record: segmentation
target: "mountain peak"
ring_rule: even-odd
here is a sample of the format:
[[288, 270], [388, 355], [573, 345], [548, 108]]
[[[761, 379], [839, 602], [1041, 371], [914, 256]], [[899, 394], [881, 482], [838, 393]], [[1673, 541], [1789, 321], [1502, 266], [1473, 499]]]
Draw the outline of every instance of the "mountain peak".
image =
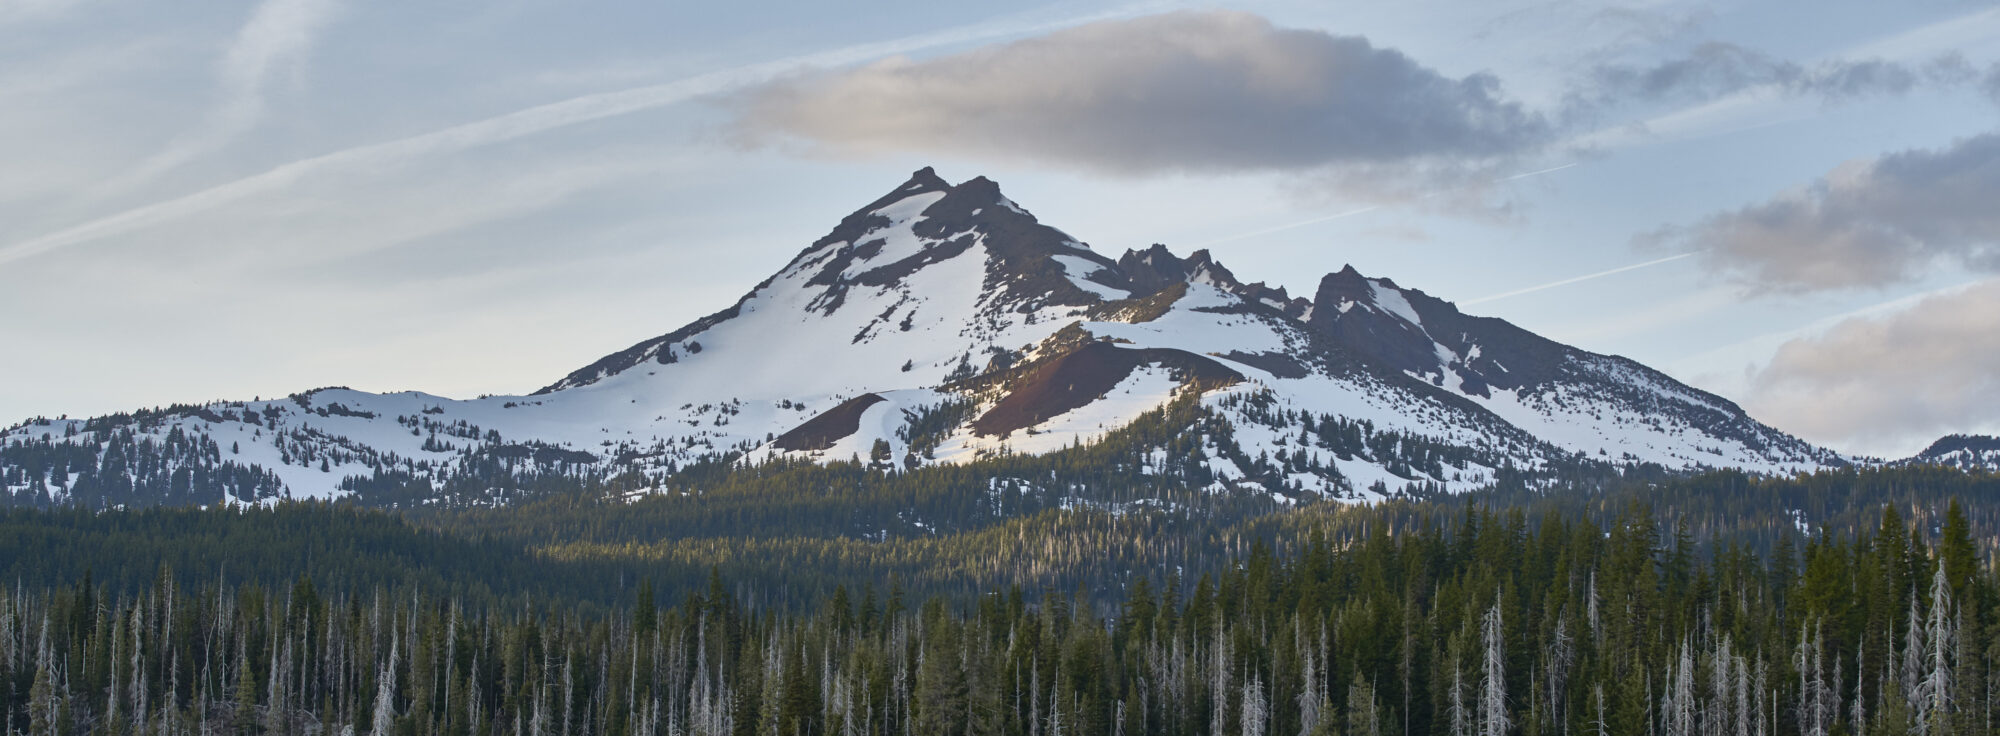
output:
[[1116, 263], [1128, 280], [1128, 284], [1136, 295], [1145, 296], [1156, 293], [1170, 285], [1186, 281], [1189, 275], [1188, 264], [1162, 244], [1155, 243], [1145, 250], [1127, 249]]
[[867, 218], [874, 215], [881, 210], [913, 197], [939, 192], [950, 192], [954, 187], [936, 173], [933, 168], [927, 166], [912, 173], [908, 179], [894, 189], [848, 216], [843, 222]]
[[955, 185], [948, 185], [942, 190], [943, 196], [927, 206], [921, 213], [925, 222], [919, 225], [919, 234], [931, 237], [943, 237], [982, 226], [989, 228], [1009, 225], [1036, 224], [1035, 218], [1002, 194], [998, 184], [982, 175]]
[[1321, 287], [1322, 291], [1330, 286], [1341, 291], [1364, 293], [1372, 291], [1371, 284], [1405, 294], [1420, 296], [1427, 296], [1421, 291], [1400, 286], [1388, 277], [1371, 277], [1361, 273], [1352, 263], [1344, 265], [1339, 271], [1330, 273], [1323, 277]]
[[936, 173], [933, 167], [926, 166], [910, 174], [910, 178], [896, 191], [916, 194], [927, 191], [937, 191], [951, 188], [950, 184]]
[[[998, 183], [983, 175], [975, 177], [955, 185], [937, 174], [934, 168], [927, 166], [913, 172], [908, 179], [882, 198], [878, 203], [891, 203], [912, 197], [937, 192], [943, 192], [955, 198], [970, 201], [981, 200], [985, 203], [998, 203], [1006, 199], [1001, 193]], [[871, 206], [864, 211], [878, 208]]]
[[1321, 280], [1314, 297], [1313, 322], [1330, 323], [1346, 313], [1356, 303], [1372, 305], [1376, 302], [1375, 290], [1370, 280], [1361, 274], [1351, 264], [1347, 264], [1339, 271], [1326, 274]]
[[1241, 285], [1229, 269], [1214, 259], [1212, 253], [1206, 249], [1197, 249], [1190, 254], [1186, 261], [1191, 280], [1206, 275], [1220, 286], [1233, 289]]

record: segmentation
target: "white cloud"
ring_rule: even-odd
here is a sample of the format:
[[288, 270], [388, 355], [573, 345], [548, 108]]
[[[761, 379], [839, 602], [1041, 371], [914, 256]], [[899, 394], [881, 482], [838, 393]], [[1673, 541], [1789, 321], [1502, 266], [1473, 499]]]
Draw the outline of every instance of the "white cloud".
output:
[[1892, 285], [1919, 277], [1934, 266], [1952, 264], [1984, 272], [2000, 271], [2000, 209], [1992, 206], [2000, 191], [2000, 135], [1984, 133], [1935, 150], [1910, 150], [1843, 164], [1804, 188], [1761, 203], [1714, 215], [1687, 228], [1669, 228], [1641, 237], [1640, 242], [1700, 250], [1704, 262], [1713, 269], [1736, 277], [1758, 289], [1789, 292]]
[[1441, 75], [1396, 50], [1374, 46], [1365, 38], [1278, 27], [1255, 15], [1232, 12], [1181, 12], [1095, 23], [925, 61], [897, 57], [847, 71], [789, 79], [754, 90], [742, 100], [741, 129], [753, 143], [799, 138], [834, 152], [877, 153], [893, 151], [1014, 158], [1120, 174], [1315, 169], [1332, 166], [1376, 167], [1510, 158], [1543, 143], [1550, 133], [1542, 119], [1502, 96], [1497, 79], [1484, 74], [1455, 79]]
[[1945, 433], [1994, 431], [2000, 424], [2000, 322], [2000, 280], [1989, 280], [1964, 289], [1927, 297], [1900, 311], [1847, 318], [1818, 334], [1792, 339], [1779, 347], [1770, 362], [1753, 376], [1747, 407], [1761, 419], [1816, 442], [1896, 456], [1908, 455]]

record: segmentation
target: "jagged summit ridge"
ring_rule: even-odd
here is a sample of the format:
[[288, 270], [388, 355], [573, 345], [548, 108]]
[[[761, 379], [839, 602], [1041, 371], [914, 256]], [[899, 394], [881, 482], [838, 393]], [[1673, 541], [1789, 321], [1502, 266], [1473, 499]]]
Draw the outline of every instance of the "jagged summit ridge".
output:
[[[284, 494], [321, 497], [471, 488], [477, 502], [509, 502], [506, 488], [466, 482], [496, 471], [614, 477], [643, 486], [664, 482], [691, 462], [861, 461], [892, 470], [1059, 452], [1105, 442], [1136, 443], [1114, 461], [1117, 473], [1161, 486], [1303, 498], [1373, 499], [1408, 491], [1452, 492], [1512, 477], [1553, 477], [1582, 466], [1739, 467], [1778, 472], [1841, 464], [1845, 459], [1756, 422], [1735, 405], [1628, 360], [1561, 345], [1501, 320], [1464, 314], [1449, 302], [1346, 267], [1323, 278], [1310, 298], [1240, 278], [1205, 249], [1182, 256], [1158, 244], [1110, 258], [1038, 219], [983, 176], [952, 185], [927, 167], [850, 214], [731, 305], [704, 318], [606, 356], [527, 396], [457, 400], [417, 393], [380, 395], [332, 388], [274, 401], [220, 403], [155, 415], [30, 422], [6, 431], [0, 441], [112, 457], [147, 439], [236, 448], [228, 456], [203, 450], [150, 465], [148, 472], [236, 473], [229, 497], [248, 502]], [[10, 495], [75, 493], [89, 503], [145, 503], [148, 481], [134, 481], [129, 499], [83, 498], [97, 480], [27, 473], [0, 457]]]
[[[1367, 278], [1349, 266], [1322, 279], [1307, 323], [1312, 329], [1373, 364], [1457, 392], [1529, 432], [1581, 450], [1589, 448], [1593, 434], [1606, 440], [1649, 436], [1698, 440], [1691, 447], [1717, 459], [1745, 453], [1799, 466], [1839, 465], [1848, 462], [1838, 455], [1756, 422], [1733, 402], [1686, 385], [1624, 357], [1597, 354], [1555, 342], [1498, 318], [1467, 315], [1449, 302], [1383, 278]], [[1647, 459], [1672, 466], [1672, 457]], [[1609, 454], [1617, 442], [1600, 448]]]

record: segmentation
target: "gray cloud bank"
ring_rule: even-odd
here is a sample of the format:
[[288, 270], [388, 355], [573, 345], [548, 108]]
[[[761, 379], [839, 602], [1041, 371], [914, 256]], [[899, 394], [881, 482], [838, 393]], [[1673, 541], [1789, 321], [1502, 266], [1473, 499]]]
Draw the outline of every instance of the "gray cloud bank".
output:
[[1259, 16], [1240, 12], [1181, 12], [1093, 23], [935, 58], [894, 57], [858, 67], [788, 77], [732, 96], [733, 133], [749, 145], [798, 145], [818, 153], [857, 155], [904, 152], [1020, 160], [1119, 175], [1285, 171], [1305, 173], [1343, 193], [1379, 201], [1410, 200], [1449, 188], [1466, 188], [1479, 201], [1483, 182], [1554, 146], [1604, 113], [1635, 104], [1697, 104], [1754, 88], [1833, 102], [1900, 95], [1927, 88], [1990, 88], [2000, 95], [2000, 66], [1987, 79], [1959, 54], [1944, 54], [1923, 62], [1837, 59], [1802, 65], [1730, 43], [1705, 42], [1674, 58], [1643, 64], [1597, 64], [1577, 78], [1562, 104], [1538, 111], [1508, 97], [1492, 74], [1448, 77], [1394, 49], [1378, 47], [1361, 37], [1277, 27]]
[[2000, 134], [1983, 134], [1936, 149], [1909, 150], [1843, 164], [1804, 188], [1763, 202], [1715, 215], [1692, 226], [1667, 228], [1640, 238], [1641, 243], [1699, 249], [1709, 268], [1741, 279], [1757, 290], [1792, 292], [1858, 287], [1879, 287], [1909, 281], [1935, 266], [1953, 264], [1980, 271], [2000, 273]]
[[1835, 101], [1872, 96], [1900, 95], [1924, 86], [1958, 86], [1978, 81], [1980, 74], [1959, 54], [1944, 54], [1919, 65], [1879, 59], [1855, 60], [1832, 60], [1808, 66], [1775, 58], [1748, 48], [1725, 42], [1707, 42], [1690, 49], [1685, 55], [1648, 65], [1604, 64], [1592, 68], [1571, 94], [1571, 106], [1597, 107], [1637, 101], [1698, 102], [1757, 87], [1772, 87], [1786, 94], [1815, 97]]
[[1760, 418], [1817, 441], [1909, 454], [1945, 433], [1992, 430], [2000, 426], [1994, 407], [2000, 405], [2000, 280], [1990, 280], [1966, 290], [1930, 297], [1889, 316], [1849, 318], [1820, 335], [1788, 341], [1755, 377], [1748, 406]]
[[1186, 12], [1088, 24], [1033, 38], [923, 61], [897, 57], [855, 69], [786, 80], [740, 98], [740, 129], [754, 142], [799, 138], [832, 152], [865, 153], [905, 150], [1007, 156], [1118, 174], [1308, 169], [1334, 164], [1378, 165], [1439, 160], [1493, 160], [1540, 146], [1552, 133], [1543, 119], [1502, 96], [1497, 79], [1483, 73], [1453, 80], [1395, 50], [1375, 47], [1363, 38], [1275, 27], [1256, 15], [1230, 12]]

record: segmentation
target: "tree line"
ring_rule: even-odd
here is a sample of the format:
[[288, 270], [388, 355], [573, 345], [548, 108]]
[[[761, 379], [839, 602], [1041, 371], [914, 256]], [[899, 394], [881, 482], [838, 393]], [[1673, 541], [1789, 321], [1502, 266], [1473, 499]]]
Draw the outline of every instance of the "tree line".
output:
[[916, 596], [894, 581], [837, 588], [803, 606], [765, 606], [719, 573], [661, 598], [649, 582], [628, 589], [615, 608], [584, 608], [565, 598], [484, 598], [425, 589], [336, 584], [301, 576], [285, 584], [191, 583], [164, 568], [139, 585], [110, 586], [88, 575], [59, 585], [0, 591], [0, 668], [7, 733], [158, 735], [235, 733], [658, 736], [662, 734], [1017, 734], [1021, 736], [1409, 734], [1480, 736], [1561, 734], [1799, 736], [1990, 733], [2000, 721], [2000, 578], [1979, 549], [1968, 514], [1954, 501], [1929, 529], [1888, 505], [1868, 530], [1823, 533], [1764, 552], [1725, 539], [1706, 546], [1646, 508], [1629, 505], [1607, 524], [1572, 515], [1470, 507], [1395, 530], [1370, 522], [1349, 536], [1310, 532], [1281, 551], [1261, 542], [1202, 575], [1138, 574], [1102, 599], [1091, 591], [993, 586], [971, 597]]

